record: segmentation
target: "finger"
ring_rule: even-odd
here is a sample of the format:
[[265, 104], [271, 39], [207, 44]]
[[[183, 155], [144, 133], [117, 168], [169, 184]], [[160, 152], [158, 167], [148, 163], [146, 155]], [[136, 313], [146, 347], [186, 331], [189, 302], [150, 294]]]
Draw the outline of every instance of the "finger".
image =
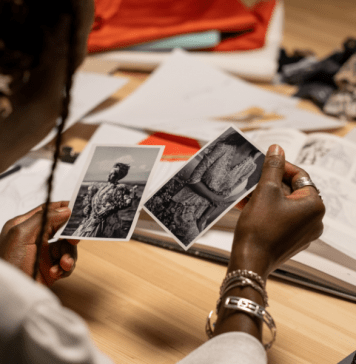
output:
[[63, 274], [63, 270], [61, 269], [60, 269], [59, 265], [55, 265], [50, 268], [49, 273], [50, 277], [54, 280], [60, 279], [61, 278]]
[[[7, 229], [11, 228], [12, 226], [20, 224], [26, 220], [30, 218], [37, 213], [44, 210], [43, 209], [45, 204], [41, 204], [28, 212], [24, 214], [18, 216], [8, 222], [9, 223]], [[49, 204], [49, 210], [54, 210], [63, 207], [68, 207], [69, 203], [69, 201], [61, 201], [57, 202], [53, 202]]]
[[301, 168], [294, 165], [294, 164], [287, 162], [285, 164], [285, 172], [283, 178], [284, 181], [290, 186], [292, 186], [292, 182], [297, 178], [303, 177], [305, 176], [309, 176], [307, 172]]
[[287, 183], [292, 188], [292, 192], [287, 198], [296, 200], [302, 198], [309, 196], [318, 196], [319, 194], [317, 190], [312, 186], [307, 186], [297, 189], [293, 188], [297, 180], [303, 177], [310, 179], [309, 174], [303, 169], [292, 164], [287, 162], [285, 166], [285, 170], [284, 179]]
[[[70, 206], [69, 205], [69, 201], [58, 201], [56, 202], [51, 202], [49, 205], [49, 210], [55, 210], [61, 208]], [[42, 206], [44, 207], [44, 203]]]
[[[54, 210], [63, 207], [68, 207], [69, 203], [69, 201], [58, 201], [56, 202], [51, 202], [49, 205], [49, 210]], [[44, 209], [45, 203], [42, 204], [36, 207], [28, 212], [24, 214], [19, 216], [20, 217], [25, 216], [30, 217], [34, 215], [36, 213]]]
[[61, 251], [60, 256], [61, 254], [60, 263], [60, 267], [65, 271], [69, 271], [73, 269], [74, 269], [75, 263], [77, 259], [77, 247], [70, 244], [66, 241], [62, 241], [62, 244], [60, 249]]
[[1, 232], [2, 235], [4, 235], [8, 233], [11, 228], [22, 223], [33, 216], [33, 215], [42, 210], [42, 206], [38, 206], [32, 210], [22, 215], [20, 215], [10, 220], [5, 223]]
[[61, 241], [56, 241], [56, 242], [49, 244], [49, 249], [51, 258], [53, 261], [57, 261], [60, 257], [60, 247]]
[[73, 269], [74, 269], [75, 262], [73, 258], [72, 258], [70, 254], [64, 254], [61, 258], [59, 266], [65, 271], [70, 271]]
[[265, 186], [270, 186], [273, 184], [278, 187], [282, 188], [282, 181], [284, 173], [285, 161], [285, 155], [284, 151], [280, 146], [275, 144], [275, 145], [270, 146], [266, 155], [264, 163], [260, 180], [258, 184], [259, 190]]
[[[47, 242], [55, 233], [70, 217], [71, 211], [68, 207], [62, 207], [48, 212], [47, 225], [45, 230], [44, 239]], [[43, 215], [43, 211], [41, 210], [36, 213], [30, 218], [20, 224], [16, 227], [18, 231], [23, 234], [29, 234], [32, 239], [28, 239], [29, 243], [33, 243], [33, 236], [36, 236], [40, 233]]]

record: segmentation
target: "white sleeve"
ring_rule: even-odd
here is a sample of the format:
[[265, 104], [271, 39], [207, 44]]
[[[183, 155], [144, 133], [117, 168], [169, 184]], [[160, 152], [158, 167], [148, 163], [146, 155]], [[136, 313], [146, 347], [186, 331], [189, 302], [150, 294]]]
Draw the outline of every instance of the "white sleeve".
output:
[[114, 364], [111, 360], [99, 351], [90, 337], [88, 329], [84, 321], [75, 313], [63, 307], [56, 296], [48, 289], [36, 283], [14, 267], [0, 259], [0, 363], [70, 364]]
[[112, 364], [113, 362], [103, 354], [98, 349], [91, 340], [88, 329], [84, 321], [76, 314], [72, 311], [63, 307], [58, 303], [54, 301], [38, 303], [33, 309], [29, 311], [24, 320], [19, 333], [24, 350], [29, 363], [68, 363], [75, 364], [79, 363], [92, 364]]
[[266, 352], [262, 344], [253, 336], [242, 332], [229, 332], [217, 336], [211, 339], [199, 347], [182, 360], [176, 364], [267, 364], [267, 357]]

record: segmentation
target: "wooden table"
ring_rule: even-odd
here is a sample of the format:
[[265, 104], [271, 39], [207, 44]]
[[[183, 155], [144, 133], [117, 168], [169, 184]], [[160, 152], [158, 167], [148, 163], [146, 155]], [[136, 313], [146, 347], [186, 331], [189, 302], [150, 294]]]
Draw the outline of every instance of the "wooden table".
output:
[[[106, 353], [117, 363], [129, 363], [166, 364], [175, 363], [207, 340], [204, 329], [207, 313], [214, 307], [218, 294], [218, 289], [225, 273], [226, 267], [134, 241], [118, 242], [82, 241], [79, 245], [79, 258], [75, 272], [71, 277], [56, 284], [53, 290], [60, 298], [64, 305], [79, 313], [87, 322], [93, 338], [101, 350]], [[267, 286], [270, 299], [270, 309], [278, 328], [277, 341], [268, 354], [269, 363], [281, 364], [318, 363], [337, 363], [356, 349], [356, 304], [275, 279], [270, 278]], [[340, 45], [347, 36], [355, 35], [356, 6], [354, 0], [287, 0], [284, 44], [287, 49], [308, 48], [315, 50], [318, 56], [324, 56]], [[67, 131], [64, 141], [80, 151], [96, 128], [79, 124]], [[130, 78], [130, 83], [113, 97], [121, 100], [146, 79], [147, 74], [124, 73]], [[289, 95], [294, 90], [289, 86], [278, 86], [260, 85]], [[349, 123], [345, 128], [335, 131], [339, 135], [345, 135], [356, 123]], [[318, 112], [317, 108], [304, 101], [301, 106]]]

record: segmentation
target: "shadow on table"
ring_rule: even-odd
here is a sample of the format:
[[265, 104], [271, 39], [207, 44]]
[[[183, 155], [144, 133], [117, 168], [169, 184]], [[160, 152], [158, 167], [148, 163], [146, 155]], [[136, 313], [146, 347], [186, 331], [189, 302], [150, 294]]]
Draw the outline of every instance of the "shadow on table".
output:
[[96, 315], [97, 309], [106, 298], [103, 294], [103, 292], [100, 288], [81, 280], [80, 281], [74, 277], [71, 277], [61, 280], [55, 283], [51, 290], [59, 299], [63, 306], [72, 310], [81, 316], [85, 320], [90, 322], [97, 321]]

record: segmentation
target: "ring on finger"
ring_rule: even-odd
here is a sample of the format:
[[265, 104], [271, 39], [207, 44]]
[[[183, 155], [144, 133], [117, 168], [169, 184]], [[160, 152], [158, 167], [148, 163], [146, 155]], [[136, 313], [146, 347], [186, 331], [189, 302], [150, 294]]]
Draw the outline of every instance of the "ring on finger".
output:
[[310, 186], [315, 188], [320, 198], [322, 199], [322, 197], [319, 190], [314, 183], [309, 177], [302, 177], [298, 179], [292, 184], [292, 187], [294, 191], [302, 188], [306, 186]]

